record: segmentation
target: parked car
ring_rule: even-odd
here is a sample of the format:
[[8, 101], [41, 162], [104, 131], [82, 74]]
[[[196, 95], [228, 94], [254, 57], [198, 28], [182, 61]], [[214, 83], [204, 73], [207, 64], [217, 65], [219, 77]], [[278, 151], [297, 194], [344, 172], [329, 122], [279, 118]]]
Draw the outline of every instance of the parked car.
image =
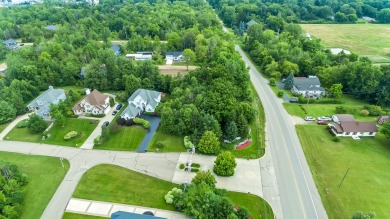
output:
[[320, 116], [322, 117], [318, 117], [317, 120], [320, 121], [332, 121], [332, 118], [327, 116]]
[[299, 102], [298, 97], [292, 97], [291, 99], [290, 97], [290, 102], [293, 103], [298, 103]]
[[326, 125], [329, 123], [326, 121], [317, 121], [317, 124], [320, 125]]
[[121, 109], [123, 105], [122, 104], [118, 104], [116, 108], [116, 110], [120, 110]]
[[305, 121], [315, 121], [315, 118], [310, 116], [306, 116], [305, 119]]
[[116, 111], [113, 111], [112, 115], [116, 115], [118, 111], [114, 110]]
[[102, 129], [104, 127], [107, 127], [109, 125], [109, 121], [105, 121], [102, 125]]

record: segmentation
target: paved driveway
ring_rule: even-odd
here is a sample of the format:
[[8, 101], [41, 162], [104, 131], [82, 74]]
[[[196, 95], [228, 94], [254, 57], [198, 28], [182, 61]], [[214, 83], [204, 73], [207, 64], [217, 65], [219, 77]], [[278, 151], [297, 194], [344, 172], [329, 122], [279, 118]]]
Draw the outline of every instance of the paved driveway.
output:
[[142, 115], [141, 114], [141, 118], [142, 118], [149, 121], [150, 123], [150, 127], [142, 142], [137, 150], [137, 152], [141, 152], [142, 153], [146, 152], [147, 148], [155, 133], [160, 123], [161, 118], [156, 116]]

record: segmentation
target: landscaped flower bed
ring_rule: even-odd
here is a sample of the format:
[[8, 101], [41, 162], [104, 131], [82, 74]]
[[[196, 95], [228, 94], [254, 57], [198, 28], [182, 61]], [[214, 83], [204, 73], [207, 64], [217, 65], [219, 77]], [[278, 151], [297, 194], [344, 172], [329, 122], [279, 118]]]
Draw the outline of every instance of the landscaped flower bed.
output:
[[236, 149], [241, 149], [245, 148], [250, 145], [251, 141], [249, 140], [246, 141], [236, 146]]

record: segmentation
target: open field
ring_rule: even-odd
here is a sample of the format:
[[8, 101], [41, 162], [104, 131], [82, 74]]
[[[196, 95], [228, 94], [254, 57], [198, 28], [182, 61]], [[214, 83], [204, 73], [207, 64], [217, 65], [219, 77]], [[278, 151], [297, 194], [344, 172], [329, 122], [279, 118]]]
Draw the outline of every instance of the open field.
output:
[[[383, 135], [378, 133], [374, 138], [364, 138], [360, 140], [354, 140], [351, 138], [341, 138], [340, 142], [331, 141], [334, 137], [323, 126], [309, 125], [303, 126], [296, 126], [297, 132], [316, 184], [329, 218], [350, 218], [356, 211], [369, 212], [374, 212], [377, 218], [390, 218], [390, 191], [385, 188], [390, 188], [390, 172], [387, 170], [390, 165], [390, 141], [385, 139]], [[347, 171], [348, 173], [341, 186], [341, 183]]]
[[343, 48], [348, 50], [361, 56], [366, 56], [371, 59], [375, 63], [390, 63], [390, 41], [388, 37], [390, 34], [390, 25], [382, 24], [301, 24], [302, 29], [314, 37], [320, 38], [326, 48]]
[[[336, 113], [336, 106], [343, 106], [347, 111], [346, 113], [354, 115], [355, 119], [358, 121], [376, 121], [376, 116], [362, 116], [360, 113], [364, 105], [371, 105], [368, 103], [363, 101], [357, 100], [350, 96], [344, 95], [339, 99], [344, 103], [340, 104], [325, 104], [315, 103], [311, 104], [309, 100], [309, 104], [289, 103], [283, 103], [284, 107], [289, 114], [298, 116], [302, 118], [306, 116], [312, 116], [316, 118], [320, 116], [330, 116]], [[301, 106], [307, 110], [307, 114], [302, 110]]]
[[[42, 140], [42, 133], [31, 133], [29, 129], [25, 128], [20, 128], [14, 127], [4, 139], [10, 140], [32, 142], [38, 142], [48, 144], [60, 145], [67, 146], [72, 146], [74, 147], [81, 146], [96, 127], [98, 125], [91, 122], [94, 120], [87, 119], [83, 119], [67, 118], [65, 125], [65, 127], [60, 127], [55, 125], [50, 129], [49, 133], [51, 137], [45, 140]], [[64, 136], [71, 131], [76, 131], [82, 134], [73, 138], [68, 140], [64, 140]]]
[[58, 158], [26, 155], [16, 153], [0, 152], [0, 161], [17, 165], [21, 172], [27, 175], [28, 179], [28, 183], [25, 188], [26, 190], [24, 203], [22, 213], [20, 218], [40, 218], [41, 215], [57, 189], [69, 168], [69, 164], [67, 160], [63, 161], [65, 168], [63, 168]]
[[[110, 165], [99, 165], [90, 169], [82, 178], [77, 187], [73, 196], [76, 198], [88, 199], [126, 204], [156, 208], [168, 210], [175, 210], [172, 205], [167, 204], [164, 199], [165, 194], [174, 187], [178, 187], [179, 185], [142, 174], [121, 167]], [[271, 208], [264, 200], [257, 196], [243, 193], [232, 192], [228, 192], [228, 198], [235, 204], [247, 208], [254, 219], [267, 218], [274, 218]]]
[[195, 66], [189, 66], [188, 68], [189, 70], [188, 69], [187, 71], [187, 66], [173, 65], [160, 65], [158, 66], [160, 73], [160, 74], [165, 75], [177, 76], [179, 72], [181, 74], [179, 75], [184, 75], [190, 70], [193, 70], [197, 69], [199, 67]]
[[147, 132], [143, 127], [134, 125], [135, 126], [119, 126], [119, 129], [115, 132], [111, 132], [110, 137], [110, 139], [102, 145], [98, 145], [94, 146], [94, 149], [118, 150], [126, 150], [133, 151], [137, 149], [142, 141]]
[[178, 136], [166, 133], [160, 128], [159, 127], [152, 139], [148, 147], [148, 151], [151, 151], [156, 152], [157, 150], [156, 146], [157, 142], [161, 141], [164, 142], [164, 148], [162, 148], [158, 149], [158, 152], [184, 152], [187, 150], [184, 146], [184, 136]]

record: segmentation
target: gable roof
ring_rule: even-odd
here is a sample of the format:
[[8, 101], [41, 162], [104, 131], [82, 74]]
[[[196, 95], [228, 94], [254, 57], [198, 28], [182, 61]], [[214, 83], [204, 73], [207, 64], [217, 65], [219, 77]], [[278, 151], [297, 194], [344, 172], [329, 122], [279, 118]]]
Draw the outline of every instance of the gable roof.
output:
[[330, 51], [333, 55], [337, 55], [343, 52], [345, 52], [343, 53], [347, 55], [351, 54], [351, 52], [347, 50], [340, 48], [331, 48], [329, 49]]
[[378, 128], [374, 122], [359, 122], [351, 121], [347, 121], [345, 122], [341, 122], [340, 124], [332, 122], [331, 124], [334, 126], [337, 132], [377, 132], [378, 130]]
[[259, 23], [257, 22], [252, 19], [253, 20], [251, 20], [245, 24], [248, 26], [251, 26]]
[[15, 40], [11, 38], [10, 39], [3, 41], [3, 44], [7, 46], [12, 45], [16, 45], [17, 44]]
[[147, 103], [151, 105], [154, 109], [158, 104], [158, 102], [154, 99], [157, 99], [161, 92], [156, 91], [152, 90], [142, 89], [138, 89], [129, 97], [128, 102], [133, 101], [138, 95], [142, 97], [143, 99], [147, 101]]
[[112, 50], [116, 53], [120, 51], [120, 47], [117, 45], [113, 45], [109, 48]]
[[178, 57], [182, 55], [184, 53], [180, 51], [169, 51], [165, 53], [165, 56], [169, 56]]
[[105, 100], [110, 96], [106, 95], [102, 94], [102, 93], [95, 89], [91, 93], [87, 95], [82, 99], [76, 103], [76, 105], [71, 109], [75, 110], [79, 110], [83, 108], [80, 105], [81, 101], [84, 100], [90, 104], [91, 105], [104, 109], [106, 107], [102, 107], [102, 105], [105, 105]]
[[355, 120], [353, 115], [347, 114], [335, 114], [333, 118], [334, 121], [337, 122], [354, 122]]
[[293, 79], [294, 87], [301, 91], [325, 91], [325, 89], [319, 86], [321, 85], [320, 81], [318, 77], [312, 77], [308, 78], [304, 77], [294, 77]]
[[[65, 93], [63, 89], [55, 89], [51, 86], [50, 85], [48, 90], [47, 90], [32, 101], [32, 102], [27, 106], [36, 108], [37, 107], [39, 108], [37, 112], [37, 114], [41, 114], [43, 112], [49, 112], [50, 110], [50, 104], [54, 102], [53, 101], [57, 100], [60, 96], [64, 95], [65, 97]], [[39, 101], [42, 104], [38, 104]]]

